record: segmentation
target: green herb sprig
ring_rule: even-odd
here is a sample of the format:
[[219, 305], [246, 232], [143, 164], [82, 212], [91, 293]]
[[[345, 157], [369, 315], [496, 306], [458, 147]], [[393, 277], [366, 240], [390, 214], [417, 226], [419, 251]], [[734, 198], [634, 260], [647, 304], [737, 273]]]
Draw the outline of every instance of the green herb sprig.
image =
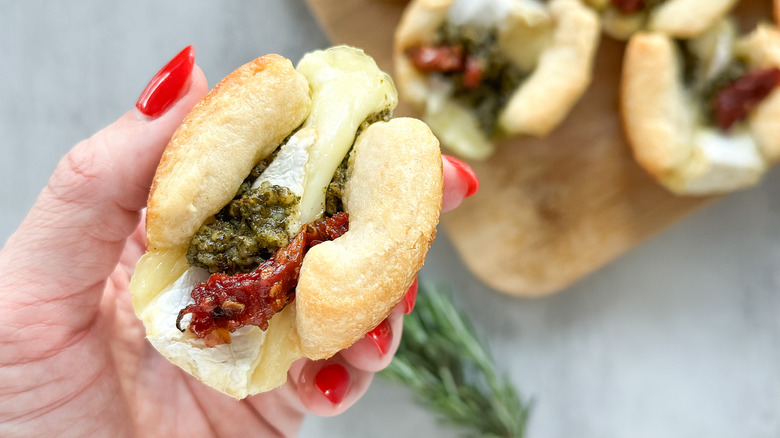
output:
[[478, 339], [468, 318], [456, 309], [447, 295], [435, 289], [425, 289], [420, 288], [414, 311], [404, 319], [403, 340], [394, 359], [388, 368], [381, 372], [382, 377], [411, 388], [418, 402], [436, 412], [441, 421], [465, 429], [466, 436], [523, 438], [529, 417], [531, 405], [529, 401], [522, 401], [518, 392], [505, 375], [499, 373], [492, 358]]

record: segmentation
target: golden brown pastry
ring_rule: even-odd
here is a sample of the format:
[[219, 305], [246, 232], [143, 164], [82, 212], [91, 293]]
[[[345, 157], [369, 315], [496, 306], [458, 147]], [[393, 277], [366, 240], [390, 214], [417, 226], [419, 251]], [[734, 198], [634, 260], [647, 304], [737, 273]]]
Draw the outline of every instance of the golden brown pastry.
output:
[[[343, 46], [307, 54], [294, 69], [289, 60], [275, 55], [264, 56], [239, 68], [216, 86], [189, 114], [168, 145], [154, 179], [147, 215], [148, 251], [138, 264], [131, 285], [133, 304], [153, 346], [171, 361], [215, 389], [240, 398], [284, 384], [289, 366], [297, 358], [325, 359], [355, 342], [389, 315], [414, 280], [435, 234], [442, 198], [442, 166], [438, 142], [424, 123], [413, 119], [387, 120], [398, 99], [391, 79], [363, 51]], [[280, 309], [268, 319], [251, 319], [255, 324], [235, 324], [253, 306], [232, 296], [211, 308], [209, 318], [215, 326], [202, 337], [196, 324], [198, 313], [208, 301], [196, 301], [193, 289], [200, 284], [266, 274], [264, 266], [283, 266], [307, 225], [346, 216], [331, 211], [332, 200], [348, 215], [348, 231], [310, 248], [303, 258], [293, 295], [281, 295]], [[250, 254], [242, 242], [269, 245]], [[288, 283], [269, 283], [271, 295]], [[247, 237], [241, 230], [246, 223], [257, 233]], [[227, 251], [210, 251], [233, 238]], [[252, 213], [234, 223], [232, 217], [243, 213], [245, 207]], [[281, 241], [275, 253], [268, 250]]]
[[696, 195], [717, 194], [751, 186], [759, 181], [766, 169], [780, 159], [780, 40], [780, 31], [775, 25], [761, 24], [747, 36], [738, 36], [735, 24], [729, 20], [722, 20], [701, 36], [684, 42], [677, 42], [662, 33], [639, 33], [632, 37], [625, 53], [621, 91], [622, 116], [626, 133], [637, 160], [656, 180], [677, 194]]
[[394, 59], [397, 78], [402, 96], [423, 112], [423, 117], [445, 146], [467, 158], [484, 159], [493, 152], [493, 139], [500, 136], [522, 134], [543, 137], [562, 121], [590, 83], [593, 58], [599, 39], [599, 21], [596, 13], [577, 0], [552, 0], [547, 4], [533, 0], [413, 0], [405, 11], [395, 35]]
[[696, 37], [712, 26], [726, 15], [737, 4], [737, 0], [585, 0], [588, 4], [601, 11], [603, 28], [606, 33], [616, 39], [625, 40], [638, 31], [643, 30], [665, 34], [674, 38], [685, 39]]

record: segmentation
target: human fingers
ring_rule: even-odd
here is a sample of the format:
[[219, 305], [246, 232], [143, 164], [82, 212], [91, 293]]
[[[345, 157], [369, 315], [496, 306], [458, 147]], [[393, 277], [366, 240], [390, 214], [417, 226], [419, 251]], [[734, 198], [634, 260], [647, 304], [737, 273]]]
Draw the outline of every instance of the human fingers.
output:
[[479, 187], [479, 182], [477, 177], [473, 170], [465, 163], [451, 156], [442, 155], [443, 169], [443, 199], [442, 212], [449, 211], [459, 206], [464, 199], [473, 196], [477, 191]]
[[418, 281], [416, 279], [402, 300], [390, 316], [379, 324], [364, 337], [351, 346], [340, 353], [348, 363], [359, 369], [376, 372], [387, 367], [395, 354], [401, 341], [403, 325], [403, 315], [411, 312], [416, 298]]
[[188, 47], [157, 74], [142, 95], [136, 108], [123, 115], [119, 120], [73, 148], [62, 160], [25, 220], [0, 254], [1, 264], [17, 285], [33, 278], [38, 285], [57, 284], [57, 287], [39, 287], [28, 299], [60, 304], [64, 302], [77, 308], [78, 312], [57, 312], [92, 318], [88, 309], [97, 307], [103, 282], [114, 270], [127, 238], [138, 225], [140, 211], [144, 206], [154, 172], [167, 142], [186, 114], [207, 91], [206, 80], [200, 69], [194, 66], [192, 51]]
[[300, 360], [293, 364], [290, 371], [290, 377], [296, 387], [301, 403], [307, 411], [322, 416], [332, 416], [342, 413], [359, 400], [369, 387], [375, 372], [385, 368], [391, 361], [400, 343], [402, 330], [403, 315], [412, 311], [417, 290], [417, 280], [391, 315], [362, 339], [330, 359], [320, 361]]
[[119, 264], [127, 274], [128, 276], [132, 276], [138, 261], [145, 252], [147, 248], [145, 234], [145, 216], [142, 211], [140, 219], [136, 228], [128, 238], [127, 238], [125, 246], [120, 257]]
[[361, 398], [368, 388], [374, 376], [374, 372], [359, 369], [350, 364], [340, 353], [328, 359], [316, 361], [305, 360], [300, 362], [296, 380], [298, 395], [301, 402], [308, 412], [325, 417], [334, 416], [344, 412]]

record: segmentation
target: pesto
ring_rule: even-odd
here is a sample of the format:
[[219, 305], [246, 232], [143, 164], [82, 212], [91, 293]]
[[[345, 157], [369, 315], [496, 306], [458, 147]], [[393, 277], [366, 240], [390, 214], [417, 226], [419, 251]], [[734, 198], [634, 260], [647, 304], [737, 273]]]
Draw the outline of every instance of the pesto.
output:
[[[386, 110], [369, 115], [361, 124], [358, 128], [355, 135], [355, 139], [366, 129], [372, 124], [380, 121], [385, 122], [389, 121], [392, 117], [392, 111], [389, 109], [384, 109]], [[349, 156], [349, 153], [346, 155]]]
[[[212, 273], [220, 272], [232, 275], [238, 273], [251, 271], [269, 258], [278, 250], [288, 244], [291, 237], [288, 230], [288, 224], [300, 202], [300, 198], [294, 195], [289, 188], [271, 184], [266, 182], [256, 189], [251, 188], [253, 184], [277, 156], [279, 147], [271, 155], [257, 164], [243, 182], [233, 200], [205, 222], [191, 239], [187, 254], [187, 259], [190, 265], [206, 269]], [[342, 199], [347, 178], [349, 151], [335, 172], [333, 177], [326, 190], [325, 215], [331, 216], [343, 211]], [[356, 137], [371, 124], [380, 121], [388, 121], [391, 117], [390, 109], [369, 115], [357, 129]]]
[[446, 22], [436, 31], [435, 46], [462, 46], [465, 56], [478, 62], [482, 67], [482, 76], [478, 86], [470, 88], [464, 86], [464, 75], [462, 71], [440, 73], [451, 81], [453, 85], [452, 98], [472, 110], [482, 130], [487, 134], [492, 136], [498, 134], [498, 117], [502, 109], [506, 106], [514, 91], [528, 75], [513, 64], [501, 53], [497, 45], [497, 28], [466, 26], [456, 26]]
[[231, 274], [250, 271], [266, 260], [276, 251], [289, 243], [287, 227], [292, 211], [300, 201], [287, 187], [264, 183], [259, 187], [240, 195], [204, 224], [192, 238], [187, 255], [188, 262], [193, 266], [202, 267], [212, 273], [221, 272]]
[[350, 153], [347, 154], [336, 170], [333, 177], [326, 190], [325, 213], [328, 217], [336, 214], [336, 213], [344, 211], [342, 200], [344, 193], [345, 185], [347, 178], [348, 161]]

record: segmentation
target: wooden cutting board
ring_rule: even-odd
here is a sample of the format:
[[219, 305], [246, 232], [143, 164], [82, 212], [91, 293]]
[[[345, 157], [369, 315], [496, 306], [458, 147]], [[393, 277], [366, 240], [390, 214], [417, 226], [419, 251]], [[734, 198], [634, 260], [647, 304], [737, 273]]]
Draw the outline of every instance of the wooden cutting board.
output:
[[[442, 216], [444, 228], [466, 264], [477, 277], [496, 290], [517, 296], [539, 296], [559, 291], [653, 235], [694, 212], [712, 198], [683, 198], [672, 195], [649, 178], [633, 159], [623, 135], [618, 110], [618, 88], [624, 44], [603, 37], [595, 64], [594, 82], [563, 124], [545, 139], [513, 138], [501, 143], [492, 157], [485, 162], [469, 161], [481, 181], [480, 191], [457, 209]], [[385, 71], [392, 72], [392, 51], [393, 33], [407, 2], [388, 0], [307, 0], [316, 17], [334, 44], [348, 44], [363, 48]], [[402, 103], [394, 114], [418, 116]], [[768, 18], [768, 2], [758, 0], [763, 15]]]

